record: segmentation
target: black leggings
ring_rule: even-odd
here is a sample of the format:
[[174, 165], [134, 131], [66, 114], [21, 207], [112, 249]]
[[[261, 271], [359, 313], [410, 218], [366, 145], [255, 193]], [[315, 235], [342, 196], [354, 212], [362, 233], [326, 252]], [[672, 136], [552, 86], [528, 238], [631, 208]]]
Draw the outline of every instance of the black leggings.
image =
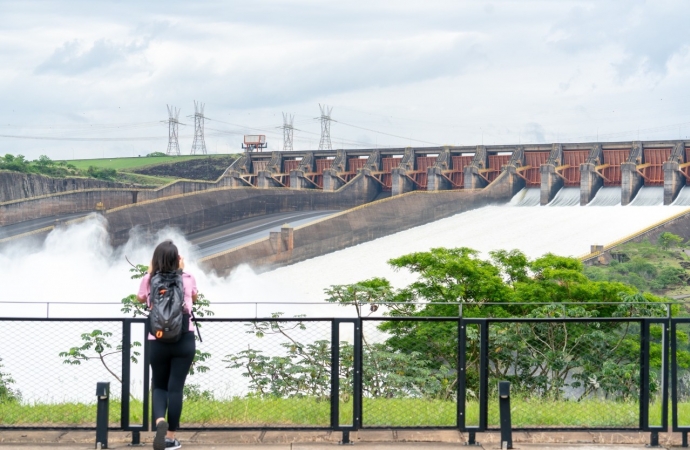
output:
[[168, 413], [167, 419], [170, 431], [176, 431], [179, 426], [183, 400], [183, 389], [185, 380], [195, 356], [195, 340], [193, 332], [185, 332], [177, 343], [164, 343], [156, 341], [151, 341], [151, 352], [150, 361], [152, 372], [153, 402], [153, 409], [154, 425], [157, 418], [166, 417], [166, 409]]

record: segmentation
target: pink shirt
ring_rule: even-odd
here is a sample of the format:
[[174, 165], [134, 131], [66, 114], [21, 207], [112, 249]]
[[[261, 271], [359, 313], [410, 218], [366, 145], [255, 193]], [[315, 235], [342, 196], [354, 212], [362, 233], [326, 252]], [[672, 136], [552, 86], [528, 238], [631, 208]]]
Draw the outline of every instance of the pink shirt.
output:
[[[198, 291], [195, 278], [190, 273], [183, 272], [182, 276], [184, 291], [184, 300], [185, 308], [184, 306], [185, 313], [191, 313], [193, 302], [192, 297], [198, 293]], [[140, 286], [137, 295], [140, 298], [146, 298], [147, 306], [150, 307], [150, 274], [147, 273], [141, 280]], [[190, 331], [194, 331], [194, 325], [190, 319]], [[156, 339], [151, 335], [149, 335], [149, 339]]]

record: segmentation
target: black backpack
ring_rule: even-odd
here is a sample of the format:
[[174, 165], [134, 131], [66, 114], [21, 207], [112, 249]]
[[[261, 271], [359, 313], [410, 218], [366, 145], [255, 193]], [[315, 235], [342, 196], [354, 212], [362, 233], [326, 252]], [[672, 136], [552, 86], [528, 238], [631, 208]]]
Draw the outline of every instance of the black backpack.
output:
[[181, 274], [177, 272], [157, 272], [150, 278], [150, 297], [149, 326], [150, 332], [159, 342], [174, 343], [179, 340], [183, 332], [189, 331], [189, 315], [184, 312], [184, 288]]

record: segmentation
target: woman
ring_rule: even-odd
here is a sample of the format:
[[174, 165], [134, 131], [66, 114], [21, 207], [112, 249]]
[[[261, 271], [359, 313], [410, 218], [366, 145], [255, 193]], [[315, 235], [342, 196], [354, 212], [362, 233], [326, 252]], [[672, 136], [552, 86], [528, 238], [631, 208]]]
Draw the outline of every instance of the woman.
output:
[[[179, 427], [182, 408], [184, 383], [195, 356], [195, 340], [191, 320], [178, 342], [172, 343], [159, 342], [149, 333], [150, 349], [150, 362], [152, 371], [153, 405], [153, 415], [156, 425], [156, 433], [153, 444], [154, 450], [170, 450], [179, 449], [181, 445], [174, 435]], [[137, 296], [138, 300], [150, 306], [150, 277], [158, 272], [165, 273], [176, 272], [181, 273], [184, 290], [184, 313], [189, 314], [192, 310], [193, 302], [196, 302], [198, 293], [195, 278], [190, 274], [183, 272], [184, 260], [179, 254], [177, 248], [172, 241], [168, 240], [159, 244], [154, 251], [149, 271], [142, 279]], [[167, 421], [165, 420], [167, 408]]]

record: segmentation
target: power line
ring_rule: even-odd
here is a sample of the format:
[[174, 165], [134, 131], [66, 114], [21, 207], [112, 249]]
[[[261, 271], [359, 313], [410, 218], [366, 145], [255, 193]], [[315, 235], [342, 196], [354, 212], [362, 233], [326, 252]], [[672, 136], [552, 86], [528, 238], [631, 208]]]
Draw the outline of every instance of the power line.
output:
[[67, 137], [41, 136], [12, 135], [0, 134], [0, 137], [17, 139], [38, 140], [68, 141], [87, 141], [91, 142], [104, 141], [137, 141], [160, 140], [164, 139], [164, 136], [158, 136], [122, 138], [89, 138]]
[[379, 131], [342, 122], [334, 120], [336, 122], [343, 125], [372, 132], [379, 134], [385, 135], [402, 139], [438, 146], [442, 145], [440, 144], [411, 138]]

